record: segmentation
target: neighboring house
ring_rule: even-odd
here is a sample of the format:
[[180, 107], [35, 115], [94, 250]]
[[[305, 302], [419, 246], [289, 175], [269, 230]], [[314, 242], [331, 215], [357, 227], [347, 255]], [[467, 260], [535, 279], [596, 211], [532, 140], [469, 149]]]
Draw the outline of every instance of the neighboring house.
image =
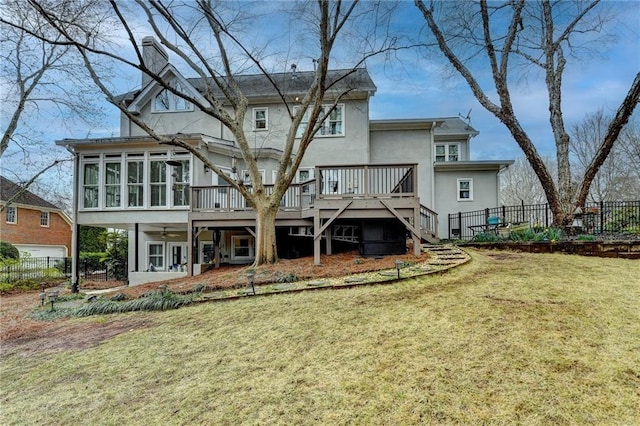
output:
[[0, 240], [13, 244], [20, 252], [22, 256], [26, 254], [32, 257], [65, 257], [71, 254], [72, 228], [72, 223], [70, 219], [60, 208], [29, 191], [25, 191], [14, 198], [22, 189], [19, 185], [0, 175], [0, 205], [5, 206], [8, 200], [12, 200], [10, 204], [3, 209], [0, 224]]
[[[369, 120], [369, 100], [377, 90], [366, 69], [360, 69], [341, 80], [339, 89], [350, 88], [348, 96], [341, 100], [307, 151], [292, 186], [283, 197], [277, 223], [279, 257], [292, 257], [313, 253], [318, 264], [322, 243], [327, 254], [343, 245], [359, 248], [364, 255], [406, 252], [406, 234], [412, 237], [417, 252], [420, 240], [436, 240], [439, 234], [447, 235], [447, 213], [497, 206], [498, 200], [498, 174], [513, 161], [470, 161], [470, 140], [479, 133], [457, 117], [377, 120]], [[188, 151], [166, 145], [160, 145], [122, 114], [119, 137], [100, 139], [67, 139], [55, 142], [75, 154], [76, 224], [128, 230], [130, 283], [175, 278], [177, 273], [199, 273], [203, 265], [215, 261], [226, 263], [250, 263], [254, 258], [254, 214], [239, 194]], [[161, 134], [178, 135], [237, 181], [250, 185], [245, 165], [229, 131], [217, 121], [143, 76], [141, 89], [122, 96], [129, 109]], [[264, 184], [272, 184], [290, 120], [279, 97], [264, 75], [241, 75], [236, 80], [250, 102], [245, 123], [246, 131], [255, 147], [255, 153]], [[169, 62], [165, 50], [150, 36], [142, 41], [145, 61], [160, 70], [162, 77], [199, 98], [203, 80], [183, 77]], [[305, 92], [313, 72], [277, 73], [270, 76], [292, 100]], [[330, 71], [329, 80], [344, 77], [346, 71]], [[336, 92], [328, 92], [327, 103], [331, 103]]]

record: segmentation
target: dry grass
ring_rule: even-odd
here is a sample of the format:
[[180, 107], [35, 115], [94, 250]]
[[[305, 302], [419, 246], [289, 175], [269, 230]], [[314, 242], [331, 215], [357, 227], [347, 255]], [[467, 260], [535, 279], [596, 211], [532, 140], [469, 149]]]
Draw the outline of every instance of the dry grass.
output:
[[[146, 325], [102, 342], [99, 346], [37, 355], [16, 353], [5, 356], [1, 365], [0, 424], [119, 424], [555, 424], [640, 424], [640, 262], [615, 259], [600, 259], [563, 255], [473, 252], [474, 261], [443, 276], [431, 276], [387, 286], [293, 294], [195, 306], [169, 312], [120, 315], [121, 320], [135, 319]], [[105, 318], [71, 319], [67, 325], [94, 323], [98, 326]]]

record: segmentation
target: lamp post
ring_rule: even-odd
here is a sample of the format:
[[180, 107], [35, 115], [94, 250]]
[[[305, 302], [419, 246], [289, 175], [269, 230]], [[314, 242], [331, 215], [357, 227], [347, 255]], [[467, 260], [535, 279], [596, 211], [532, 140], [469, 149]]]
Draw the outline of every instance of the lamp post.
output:
[[252, 271], [248, 271], [246, 274], [246, 276], [251, 287], [252, 294], [254, 295], [257, 293], [255, 292], [254, 279], [255, 273]]
[[397, 272], [397, 276], [399, 280], [400, 278], [400, 270], [403, 265], [404, 262], [402, 260], [398, 259], [396, 259], [395, 261], [395, 265]]
[[45, 283], [41, 283], [42, 290], [40, 294], [39, 295], [41, 302], [41, 306], [44, 306], [44, 304], [46, 297], [45, 287], [46, 285]]

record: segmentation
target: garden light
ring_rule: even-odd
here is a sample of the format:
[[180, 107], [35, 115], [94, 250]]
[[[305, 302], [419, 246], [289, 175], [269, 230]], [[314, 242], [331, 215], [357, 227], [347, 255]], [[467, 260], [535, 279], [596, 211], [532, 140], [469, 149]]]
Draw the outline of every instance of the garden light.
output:
[[254, 277], [255, 273], [252, 271], [250, 271], [246, 273], [246, 276], [251, 287], [252, 294], [254, 295], [256, 294], [254, 284]]
[[400, 270], [403, 265], [404, 262], [402, 260], [398, 259], [396, 259], [395, 262], [395, 266], [397, 270], [398, 278], [399, 280], [400, 278]]

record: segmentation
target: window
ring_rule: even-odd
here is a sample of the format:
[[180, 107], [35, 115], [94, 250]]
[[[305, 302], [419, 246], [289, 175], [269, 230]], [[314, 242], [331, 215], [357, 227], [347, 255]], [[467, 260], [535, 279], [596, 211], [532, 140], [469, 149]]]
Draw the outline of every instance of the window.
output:
[[84, 164], [83, 177], [83, 208], [98, 208], [98, 186], [99, 168], [99, 164], [95, 163]]
[[[243, 181], [245, 186], [250, 186], [252, 185], [250, 173], [248, 170], [243, 170]], [[264, 185], [265, 181], [265, 170], [260, 168], [259, 172], [261, 176], [262, 182]]]
[[7, 223], [16, 224], [17, 222], [17, 208], [12, 206], [10, 206], [6, 208], [6, 221]]
[[41, 227], [49, 227], [49, 212], [47, 211], [41, 211], [41, 215], [40, 222]]
[[166, 186], [166, 165], [163, 159], [160, 161], [151, 161], [150, 164], [150, 205], [153, 207], [162, 206], [166, 206], [167, 201]]
[[[344, 119], [344, 105], [339, 104], [334, 109], [322, 124], [316, 136], [344, 136], [344, 127], [343, 123]], [[296, 134], [297, 137], [301, 137], [309, 124], [309, 110], [307, 110], [304, 115]], [[324, 105], [319, 118], [322, 118], [334, 105]]]
[[268, 108], [253, 108], [253, 130], [259, 131], [268, 129]]
[[[168, 89], [163, 89], [156, 97], [154, 103], [154, 112], [187, 111], [192, 109], [191, 104], [184, 99]], [[186, 91], [182, 85], [178, 81], [174, 79], [170, 84], [174, 89], [180, 93], [186, 93]]]
[[121, 162], [105, 162], [105, 207], [120, 207], [121, 203]]
[[459, 144], [439, 144], [435, 146], [436, 153], [435, 158], [435, 162], [444, 162], [459, 161]]
[[249, 236], [239, 236], [235, 235], [237, 236], [232, 236], [231, 245], [232, 243], [232, 259], [250, 259], [253, 255], [252, 238]]
[[149, 270], [151, 271], [156, 269], [159, 270], [164, 270], [164, 243], [150, 242], [148, 245], [148, 254]]
[[457, 179], [457, 189], [458, 193], [457, 198], [458, 201], [473, 201], [473, 179], [469, 178], [463, 179]]
[[173, 198], [173, 206], [189, 206], [189, 193], [190, 171], [190, 164], [189, 160], [178, 160], [181, 164], [178, 166], [173, 166], [172, 176], [173, 180], [172, 190]]
[[144, 162], [137, 160], [127, 162], [127, 181], [128, 203], [128, 207], [142, 207], [144, 202]]

